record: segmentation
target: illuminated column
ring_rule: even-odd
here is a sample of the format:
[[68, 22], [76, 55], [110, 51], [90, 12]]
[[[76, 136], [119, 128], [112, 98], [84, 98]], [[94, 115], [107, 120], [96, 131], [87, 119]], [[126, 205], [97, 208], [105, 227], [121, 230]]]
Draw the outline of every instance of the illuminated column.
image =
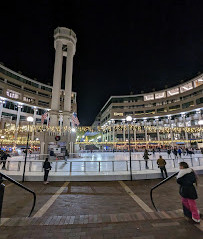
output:
[[145, 134], [145, 141], [147, 141], [147, 130], [146, 125], [147, 127], [146, 122], [146, 120], [144, 120], [144, 124]]
[[60, 131], [61, 133], [63, 120], [63, 115], [61, 113], [59, 116], [59, 121]]
[[184, 126], [185, 128], [185, 139], [187, 142], [186, 144], [188, 148], [189, 145], [188, 138], [188, 132], [186, 130], [186, 123], [185, 114], [182, 114]]
[[170, 127], [170, 132], [172, 144], [173, 147], [174, 145], [173, 139], [174, 141], [173, 132], [173, 128], [171, 122], [171, 116], [168, 116], [169, 123]]
[[67, 47], [67, 52], [66, 67], [65, 84], [65, 90], [64, 107], [64, 117], [63, 122], [64, 126], [70, 126], [71, 105], [72, 84], [72, 79], [73, 61], [73, 57], [75, 53], [75, 48], [73, 44], [68, 44]]
[[126, 140], [125, 135], [125, 124], [123, 124], [123, 142], [127, 141]]
[[50, 116], [49, 112], [48, 114], [47, 112], [47, 128], [49, 126]]
[[57, 40], [55, 43], [56, 47], [55, 58], [54, 73], [53, 80], [52, 99], [51, 103], [50, 120], [50, 126], [58, 126], [58, 114], [60, 107], [60, 91], [61, 87], [62, 71], [63, 53], [63, 48], [62, 50], [63, 44], [61, 40]]
[[[157, 133], [157, 138], [159, 142], [160, 142], [160, 137], [159, 126], [158, 122], [159, 124], [159, 119], [156, 119]], [[160, 144], [160, 143], [159, 143], [159, 144]]]
[[1, 99], [0, 104], [0, 122], [1, 120], [3, 108], [3, 101]]
[[16, 129], [19, 125], [20, 119], [20, 115], [22, 107], [22, 105], [18, 105], [17, 119], [16, 122]]
[[[37, 110], [38, 109], [34, 108], [33, 122], [33, 126], [37, 125], [36, 124], [36, 116]], [[34, 129], [32, 132], [31, 140], [33, 141], [34, 139]]]

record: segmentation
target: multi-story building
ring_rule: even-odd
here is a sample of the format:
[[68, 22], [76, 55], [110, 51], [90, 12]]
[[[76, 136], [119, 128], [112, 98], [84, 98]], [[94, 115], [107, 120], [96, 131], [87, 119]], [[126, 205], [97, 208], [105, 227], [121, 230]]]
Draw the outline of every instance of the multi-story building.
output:
[[[9, 128], [27, 125], [28, 124], [26, 120], [28, 116], [32, 116], [34, 119], [33, 124], [36, 125], [49, 124], [49, 113], [48, 113], [51, 108], [52, 86], [38, 82], [22, 75], [21, 73], [18, 73], [0, 64], [0, 117], [1, 123], [0, 130], [4, 129]], [[71, 100], [71, 108], [72, 112], [77, 112], [76, 93], [72, 91]], [[61, 104], [60, 109], [62, 113], [63, 110], [64, 94], [65, 96], [64, 90], [61, 90], [60, 100]], [[59, 120], [59, 125], [62, 124], [62, 116]], [[42, 116], [46, 115], [46, 117]]]
[[[111, 96], [100, 112], [100, 124], [103, 129], [103, 141], [114, 142], [125, 142], [128, 138], [126, 116], [131, 115], [133, 119], [131, 126], [130, 134], [131, 140], [135, 142], [138, 140], [147, 142], [152, 141], [160, 141], [167, 140], [171, 141], [180, 140], [187, 140], [196, 139], [201, 137], [201, 133], [193, 130], [192, 132], [180, 131], [181, 129], [187, 128], [202, 127], [197, 123], [202, 119], [203, 109], [203, 74], [202, 74], [186, 82], [170, 88], [159, 91], [135, 95], [115, 96]], [[163, 133], [163, 128], [168, 128], [169, 129], [168, 133]], [[175, 133], [173, 129], [179, 127], [179, 131]]]

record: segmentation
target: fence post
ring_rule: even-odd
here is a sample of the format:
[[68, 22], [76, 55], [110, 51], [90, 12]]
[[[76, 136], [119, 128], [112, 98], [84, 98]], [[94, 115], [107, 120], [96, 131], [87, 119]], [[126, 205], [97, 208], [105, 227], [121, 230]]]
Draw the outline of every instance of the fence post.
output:
[[84, 161], [84, 172], [86, 172], [86, 161]]
[[128, 161], [126, 161], [126, 168], [128, 172]]
[[191, 164], [193, 168], [193, 159], [191, 157]]
[[100, 171], [100, 160], [99, 162], [99, 173]]
[[0, 223], [1, 221], [1, 215], [2, 211], [3, 199], [4, 195], [5, 185], [3, 184], [3, 180], [1, 176], [0, 177]]
[[28, 162], [30, 163], [29, 166], [29, 172], [31, 172], [32, 162], [33, 161]]
[[112, 161], [112, 170], [114, 173], [114, 161]]
[[139, 159], [139, 164], [140, 170], [141, 172], [141, 161]]
[[72, 162], [70, 162], [70, 174], [72, 171]]
[[57, 172], [57, 162], [56, 160], [55, 167], [55, 172]]

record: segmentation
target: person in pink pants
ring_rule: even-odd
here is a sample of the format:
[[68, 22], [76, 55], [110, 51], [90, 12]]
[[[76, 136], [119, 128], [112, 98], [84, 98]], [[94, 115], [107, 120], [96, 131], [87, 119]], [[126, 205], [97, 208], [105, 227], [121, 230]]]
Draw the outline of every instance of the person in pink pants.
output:
[[179, 192], [182, 198], [183, 211], [185, 216], [193, 220], [193, 222], [198, 223], [200, 223], [200, 214], [198, 209], [197, 208], [196, 201], [194, 201], [198, 198], [196, 188], [195, 190], [195, 185], [197, 185], [197, 178], [193, 170], [194, 169], [189, 168], [188, 164], [185, 162], [180, 162], [179, 164], [180, 170], [177, 176], [177, 183], [180, 184], [180, 188]]

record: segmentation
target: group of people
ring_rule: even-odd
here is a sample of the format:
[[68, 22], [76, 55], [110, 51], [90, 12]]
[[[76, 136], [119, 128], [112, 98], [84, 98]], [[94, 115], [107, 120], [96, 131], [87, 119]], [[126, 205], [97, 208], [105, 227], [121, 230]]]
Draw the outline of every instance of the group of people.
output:
[[176, 160], [179, 156], [180, 159], [182, 157], [182, 153], [184, 157], [186, 154], [188, 157], [188, 154], [191, 158], [194, 153], [194, 149], [192, 147], [191, 149], [185, 148], [175, 148], [173, 149], [169, 148], [167, 149], [168, 159], [169, 157], [172, 158], [171, 155], [172, 151]]

